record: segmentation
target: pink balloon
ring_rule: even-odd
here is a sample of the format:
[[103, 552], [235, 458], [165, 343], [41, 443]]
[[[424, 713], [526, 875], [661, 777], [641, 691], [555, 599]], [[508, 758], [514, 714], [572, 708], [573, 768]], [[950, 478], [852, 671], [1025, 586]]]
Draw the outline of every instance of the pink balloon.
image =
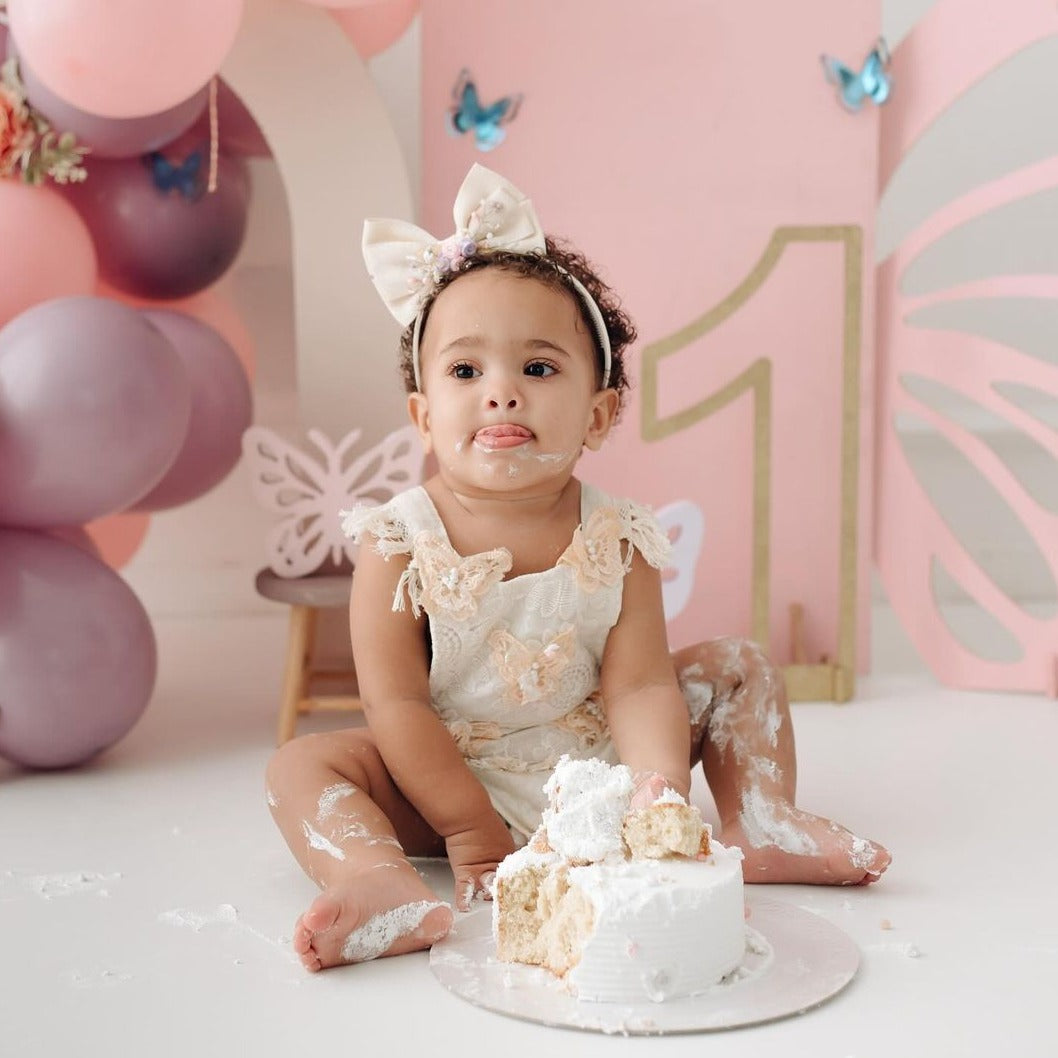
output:
[[0, 756], [33, 768], [62, 768], [87, 761], [122, 738], [143, 714], [155, 684], [157, 655], [153, 631], [142, 604], [118, 575], [82, 549], [43, 533], [0, 528]]
[[0, 524], [28, 527], [79, 524], [131, 506], [156, 485], [174, 461], [185, 439], [190, 413], [190, 386], [180, 358], [167, 339], [135, 310], [103, 299], [84, 297], [52, 300], [25, 311], [0, 332]]
[[0, 327], [33, 305], [52, 298], [92, 294], [97, 280], [96, 255], [91, 235], [75, 209], [50, 187], [33, 187], [12, 179], [0, 179]]
[[253, 336], [234, 304], [227, 280], [223, 278], [219, 283], [185, 298], [162, 301], [129, 295], [102, 281], [96, 285], [96, 296], [111, 298], [135, 308], [146, 309], [170, 309], [193, 317], [215, 330], [235, 351], [248, 380], [252, 383], [256, 374], [256, 352]]
[[167, 176], [154, 175], [151, 158], [94, 161], [88, 181], [65, 188], [63, 193], [84, 219], [98, 248], [100, 273], [107, 281], [128, 294], [155, 299], [181, 298], [206, 288], [227, 271], [237, 255], [245, 235], [250, 193], [248, 169], [241, 159], [219, 156], [217, 192], [205, 191], [209, 152], [204, 141], [194, 153], [180, 154], [167, 150], [159, 166], [171, 166]]
[[84, 529], [103, 562], [115, 571], [126, 565], [137, 552], [145, 540], [151, 520], [150, 514], [136, 512], [119, 512], [85, 524]]
[[65, 542], [81, 550], [95, 558], [102, 560], [100, 551], [96, 543], [84, 526], [67, 525], [69, 526], [58, 526], [43, 530], [48, 535]]
[[331, 8], [330, 14], [337, 21], [363, 58], [369, 58], [389, 48], [403, 35], [419, 10], [419, 0], [380, 0], [376, 2]]
[[150, 310], [142, 313], [169, 341], [180, 356], [191, 387], [191, 410], [187, 436], [175, 461], [157, 485], [133, 506], [135, 510], [150, 511], [178, 506], [203, 495], [226, 477], [241, 457], [241, 437], [252, 421], [252, 396], [246, 375], [233, 348], [215, 331], [200, 321], [182, 313], [165, 310]]
[[194, 95], [216, 73], [235, 40], [243, 10], [243, 0], [109, 0], [7, 0], [10, 30], [20, 54], [49, 88], [68, 103], [101, 117], [130, 118], [163, 112]]
[[[19, 61], [19, 71], [29, 104], [46, 119], [58, 133], [74, 133], [79, 144], [90, 149], [93, 158], [115, 158], [136, 156], [159, 149], [189, 129], [207, 107], [209, 91], [208, 85], [201, 88], [189, 98], [160, 113], [134, 118], [108, 118], [90, 113], [68, 103], [48, 88], [24, 60]], [[14, 46], [9, 44], [8, 55], [15, 54]]]

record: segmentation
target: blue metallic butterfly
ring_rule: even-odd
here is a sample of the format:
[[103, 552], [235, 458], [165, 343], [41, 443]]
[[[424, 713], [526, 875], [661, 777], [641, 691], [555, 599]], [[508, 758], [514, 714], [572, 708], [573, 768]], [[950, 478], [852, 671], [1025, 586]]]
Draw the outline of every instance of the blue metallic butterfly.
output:
[[476, 147], [481, 151], [490, 151], [506, 139], [506, 130], [502, 127], [514, 119], [522, 101], [522, 94], [516, 94], [505, 97], [487, 107], [481, 105], [475, 85], [467, 69], [462, 69], [453, 91], [453, 102], [446, 115], [446, 124], [451, 135], [461, 135], [473, 130]]
[[163, 194], [176, 190], [187, 200], [197, 200], [204, 192], [206, 184], [205, 174], [202, 170], [202, 152], [196, 149], [188, 155], [182, 163], [175, 165], [159, 152], [152, 152], [144, 157], [144, 162], [150, 170], [155, 187]]
[[890, 62], [889, 51], [883, 38], [879, 38], [875, 47], [868, 55], [861, 70], [857, 73], [833, 57], [822, 54], [821, 60], [827, 80], [837, 86], [839, 99], [846, 108], [854, 112], [860, 109], [865, 100], [869, 99], [877, 105], [883, 104], [889, 97], [891, 89], [891, 80], [887, 72]]

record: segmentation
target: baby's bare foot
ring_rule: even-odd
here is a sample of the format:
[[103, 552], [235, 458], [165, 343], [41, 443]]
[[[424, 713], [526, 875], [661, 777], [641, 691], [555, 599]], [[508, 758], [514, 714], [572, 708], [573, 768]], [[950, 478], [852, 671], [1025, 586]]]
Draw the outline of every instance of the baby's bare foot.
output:
[[450, 905], [438, 900], [411, 865], [386, 865], [361, 872], [322, 892], [299, 919], [294, 929], [293, 946], [305, 968], [311, 971], [426, 948], [447, 934], [453, 919]]
[[870, 884], [878, 879], [890, 864], [890, 854], [882, 846], [857, 836], [830, 820], [804, 812], [783, 800], [766, 798], [759, 789], [752, 789], [743, 798], [743, 808], [738, 818], [723, 826], [721, 839], [724, 843], [740, 846], [744, 854], [743, 875], [747, 883], [796, 883], [842, 885]]

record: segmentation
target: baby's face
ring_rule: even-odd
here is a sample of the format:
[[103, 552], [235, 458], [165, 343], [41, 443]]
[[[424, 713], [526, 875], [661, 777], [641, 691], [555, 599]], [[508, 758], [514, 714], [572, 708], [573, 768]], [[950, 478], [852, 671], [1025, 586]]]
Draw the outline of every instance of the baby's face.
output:
[[594, 345], [571, 294], [494, 266], [474, 271], [453, 282], [435, 299], [420, 344], [422, 392], [409, 398], [412, 415], [428, 448], [435, 452], [442, 474], [461, 490], [531, 494], [567, 480], [584, 446], [597, 449], [607, 434], [617, 408], [614, 390], [597, 391]]

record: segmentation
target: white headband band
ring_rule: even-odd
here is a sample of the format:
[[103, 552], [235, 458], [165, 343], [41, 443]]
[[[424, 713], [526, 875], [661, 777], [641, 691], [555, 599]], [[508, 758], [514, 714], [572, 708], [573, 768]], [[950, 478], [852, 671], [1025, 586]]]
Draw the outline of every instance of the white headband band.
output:
[[[369, 275], [387, 308], [403, 327], [413, 323], [412, 358], [416, 388], [421, 390], [419, 344], [424, 309], [445, 274], [459, 270], [467, 260], [480, 253], [495, 251], [544, 256], [546, 251], [545, 235], [529, 199], [502, 177], [481, 165], [473, 164], [458, 192], [453, 210], [456, 233], [440, 241], [422, 229], [405, 221], [372, 218], [365, 221], [362, 248]], [[612, 356], [608, 334], [601, 310], [588, 290], [577, 278], [556, 264], [556, 269], [567, 278], [589, 313], [603, 357], [602, 389], [609, 385]]]

